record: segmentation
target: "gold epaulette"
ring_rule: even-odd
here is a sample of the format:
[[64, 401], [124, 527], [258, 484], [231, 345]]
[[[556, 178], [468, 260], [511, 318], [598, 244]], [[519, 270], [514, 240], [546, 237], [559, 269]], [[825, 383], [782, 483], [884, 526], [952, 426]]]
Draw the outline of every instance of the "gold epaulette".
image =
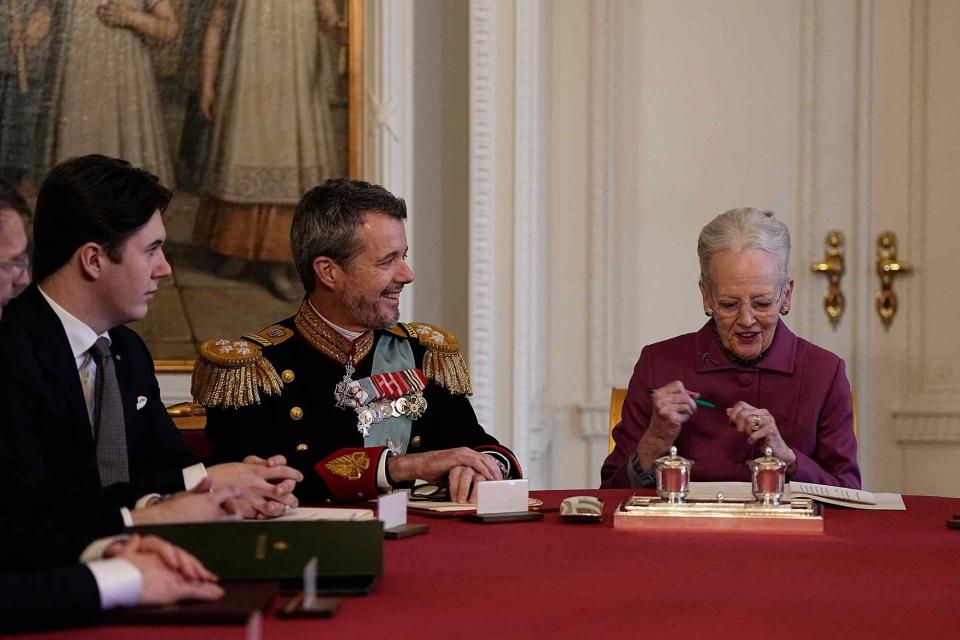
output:
[[436, 384], [447, 389], [452, 393], [460, 395], [472, 395], [472, 388], [468, 371], [457, 338], [452, 334], [437, 326], [425, 323], [400, 323], [387, 330], [400, 337], [415, 338], [426, 348], [422, 366], [424, 375]]
[[214, 339], [203, 342], [199, 348], [200, 357], [196, 363], [192, 377], [191, 390], [194, 401], [206, 407], [215, 408], [224, 407], [235, 408], [261, 403], [261, 390], [266, 395], [281, 394], [283, 383], [272, 364], [263, 355], [259, 347], [247, 340]]

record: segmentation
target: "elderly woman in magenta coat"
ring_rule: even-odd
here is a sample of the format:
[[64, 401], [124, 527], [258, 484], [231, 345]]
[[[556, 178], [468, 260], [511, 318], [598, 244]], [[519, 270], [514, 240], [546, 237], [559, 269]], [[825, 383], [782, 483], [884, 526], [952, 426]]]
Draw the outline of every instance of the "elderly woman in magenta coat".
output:
[[[630, 382], [619, 425], [612, 431], [616, 447], [604, 462], [601, 472], [602, 487], [653, 487], [652, 462], [676, 445], [679, 454], [695, 462], [690, 475], [693, 481], [746, 481], [751, 478], [746, 462], [761, 455], [764, 447], [771, 447], [774, 455], [788, 464], [787, 479], [858, 488], [860, 484], [850, 387], [841, 358], [794, 335], [780, 317], [789, 313], [794, 282], [787, 274], [790, 247], [789, 230], [771, 212], [744, 208], [723, 212], [702, 229], [698, 242], [704, 311], [710, 320], [698, 331], [644, 347]], [[698, 397], [715, 405], [715, 409], [695, 404]]]

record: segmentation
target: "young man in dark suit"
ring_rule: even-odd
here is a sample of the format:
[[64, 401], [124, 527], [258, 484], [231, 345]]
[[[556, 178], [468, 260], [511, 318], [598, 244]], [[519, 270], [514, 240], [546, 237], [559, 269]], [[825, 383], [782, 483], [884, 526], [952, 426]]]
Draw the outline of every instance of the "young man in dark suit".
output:
[[90, 513], [113, 513], [109, 518], [98, 516], [83, 534], [102, 535], [115, 532], [124, 524], [189, 519], [188, 514], [138, 509], [168, 494], [192, 489], [208, 476], [213, 489], [231, 486], [239, 492], [237, 507], [245, 517], [270, 517], [297, 503], [291, 491], [302, 476], [279, 456], [264, 460], [252, 457], [240, 462], [205, 468], [184, 442], [162, 405], [150, 353], [138, 335], [122, 324], [143, 318], [161, 280], [172, 272], [163, 252], [165, 233], [162, 215], [172, 196], [154, 176], [123, 161], [96, 155], [76, 158], [54, 167], [43, 184], [38, 197], [34, 232], [36, 281], [6, 307], [0, 324], [0, 398], [5, 414], [0, 433], [0, 477], [24, 505], [41, 505], [77, 526], [90, 521]]
[[[222, 596], [222, 591], [214, 582], [215, 578], [194, 558], [183, 550], [152, 536], [98, 540], [88, 546], [89, 538], [78, 537], [47, 514], [29, 514], [23, 508], [21, 496], [12, 491], [0, 509], [0, 632], [29, 630], [53, 626], [73, 626], [96, 621], [102, 610], [137, 604], [164, 604], [183, 599], [212, 599]], [[0, 179], [0, 313], [19, 288], [29, 283], [29, 267], [27, 230], [30, 214], [27, 204], [11, 185]], [[204, 480], [192, 494], [184, 493], [142, 510], [141, 514], [154, 521], [187, 518], [210, 520], [223, 517], [230, 508], [235, 493], [229, 487], [214, 493], [209, 490], [210, 480]], [[96, 513], [86, 513], [85, 521], [99, 521]]]

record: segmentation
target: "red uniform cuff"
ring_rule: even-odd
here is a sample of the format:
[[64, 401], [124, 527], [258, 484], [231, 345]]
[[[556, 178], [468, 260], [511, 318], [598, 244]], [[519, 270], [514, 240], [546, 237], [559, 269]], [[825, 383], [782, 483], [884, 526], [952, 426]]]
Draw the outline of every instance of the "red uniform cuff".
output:
[[378, 496], [377, 481], [377, 468], [380, 457], [386, 448], [380, 446], [367, 448], [344, 448], [336, 451], [316, 464], [313, 468], [321, 477], [329, 490], [338, 501], [349, 502], [372, 499]]
[[474, 449], [482, 453], [490, 453], [495, 454], [504, 459], [508, 464], [508, 471], [506, 479], [519, 479], [523, 478], [523, 473], [518, 461], [510, 449], [499, 445], [482, 445]]

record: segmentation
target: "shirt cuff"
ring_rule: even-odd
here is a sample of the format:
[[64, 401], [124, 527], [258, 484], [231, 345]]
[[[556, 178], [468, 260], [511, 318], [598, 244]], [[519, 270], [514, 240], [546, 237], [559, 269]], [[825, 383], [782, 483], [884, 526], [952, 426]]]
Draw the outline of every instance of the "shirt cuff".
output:
[[510, 474], [510, 462], [506, 456], [497, 452], [489, 451], [483, 451], [482, 453], [492, 458], [500, 469], [502, 474], [503, 479], [508, 479]]
[[392, 453], [385, 449], [382, 455], [381, 455], [378, 463], [377, 478], [377, 486], [381, 493], [389, 493], [394, 490], [387, 477], [386, 466], [388, 458], [395, 454]]
[[80, 556], [79, 561], [86, 564], [95, 560], [103, 559], [108, 548], [116, 542], [120, 542], [129, 539], [128, 535], [121, 534], [114, 536], [97, 539], [90, 543], [84, 550]]
[[190, 491], [194, 489], [198, 485], [207, 477], [207, 473], [203, 463], [198, 463], [182, 469], [185, 490]]
[[137, 604], [142, 586], [142, 577], [140, 571], [131, 563], [124, 559], [117, 558], [102, 560], [95, 560], [86, 565], [93, 575], [97, 584], [100, 596], [101, 609], [106, 610], [119, 607], [133, 606]]
[[143, 496], [136, 501], [134, 509], [142, 509], [160, 500], [163, 496], [158, 493], [151, 493]]
[[134, 526], [134, 522], [131, 513], [129, 509], [125, 507], [121, 507], [120, 510], [121, 516], [123, 520], [124, 526], [129, 528]]
[[649, 470], [643, 468], [636, 454], [635, 454], [627, 461], [627, 470], [628, 480], [631, 488], [647, 488], [656, 487], [656, 476]]

